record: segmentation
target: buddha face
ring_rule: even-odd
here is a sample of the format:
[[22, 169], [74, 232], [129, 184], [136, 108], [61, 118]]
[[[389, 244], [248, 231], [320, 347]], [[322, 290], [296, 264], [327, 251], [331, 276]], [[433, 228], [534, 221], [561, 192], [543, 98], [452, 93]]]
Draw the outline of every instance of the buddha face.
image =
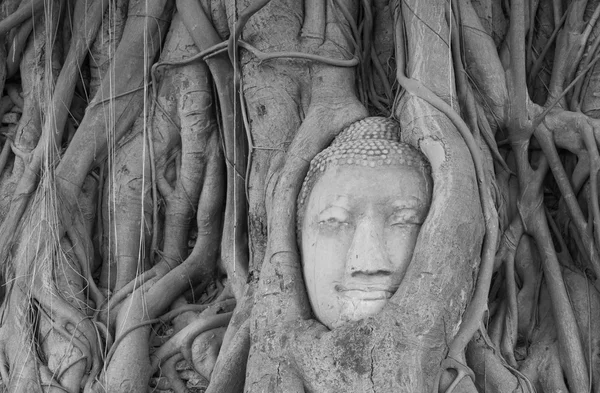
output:
[[421, 169], [403, 165], [372, 168], [361, 166], [330, 166], [315, 183], [308, 200], [301, 231], [303, 270], [308, 294], [312, 308], [318, 320], [332, 330], [346, 322], [358, 320], [374, 315], [380, 311], [398, 288], [410, 263], [421, 225], [425, 219], [431, 202], [432, 184], [431, 178]]

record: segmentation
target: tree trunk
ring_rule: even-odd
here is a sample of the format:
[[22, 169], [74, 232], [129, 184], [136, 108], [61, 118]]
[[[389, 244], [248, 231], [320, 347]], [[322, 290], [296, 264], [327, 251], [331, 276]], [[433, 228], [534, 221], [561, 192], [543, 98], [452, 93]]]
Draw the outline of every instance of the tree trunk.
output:
[[[600, 392], [600, 202], [598, 194], [600, 123], [598, 119], [598, 1], [537, 2], [486, 0], [423, 1], [215, 0], [56, 0], [2, 1], [0, 9], [0, 144], [0, 256], [3, 261], [0, 334], [0, 378], [2, 390], [12, 392], [141, 392], [152, 391], [263, 392], [451, 392]], [[319, 321], [308, 300], [297, 231], [297, 198], [311, 162], [345, 127], [368, 116], [387, 116], [398, 122], [402, 140], [422, 152], [432, 166], [433, 198], [405, 276], [382, 312], [330, 329]]]

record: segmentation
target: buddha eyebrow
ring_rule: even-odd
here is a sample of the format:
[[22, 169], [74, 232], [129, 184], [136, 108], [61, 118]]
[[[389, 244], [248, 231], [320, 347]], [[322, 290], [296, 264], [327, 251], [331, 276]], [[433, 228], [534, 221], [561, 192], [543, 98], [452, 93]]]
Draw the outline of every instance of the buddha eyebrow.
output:
[[348, 197], [339, 195], [334, 198], [327, 198], [325, 202], [318, 210], [317, 214], [321, 214], [332, 208], [340, 208], [346, 210], [350, 207]]
[[420, 207], [424, 205], [424, 201], [420, 198], [410, 197], [408, 202], [405, 200], [400, 201], [398, 200], [393, 201], [391, 204], [392, 207], [399, 210], [401, 209], [416, 208]]
[[320, 210], [318, 214], [322, 214], [331, 210], [336, 211], [342, 210], [343, 211], [347, 211], [347, 207], [338, 205], [339, 204], [328, 204]]
[[334, 197], [330, 198], [326, 198], [326, 202], [325, 207], [326, 208], [334, 206], [339, 207], [344, 207], [349, 205], [350, 201], [347, 195], [335, 195]]

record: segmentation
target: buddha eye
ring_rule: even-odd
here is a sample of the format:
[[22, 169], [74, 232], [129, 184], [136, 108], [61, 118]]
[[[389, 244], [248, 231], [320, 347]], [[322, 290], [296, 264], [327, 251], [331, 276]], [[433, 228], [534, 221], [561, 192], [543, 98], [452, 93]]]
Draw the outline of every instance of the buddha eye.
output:
[[345, 209], [338, 207], [330, 207], [325, 210], [320, 214], [318, 218], [318, 222], [319, 226], [329, 228], [334, 228], [343, 227], [349, 225], [350, 219], [349, 220], [350, 215]]
[[391, 223], [390, 226], [399, 228], [410, 227], [419, 226], [422, 224], [415, 222], [394, 222], [396, 223]]
[[331, 217], [318, 221], [319, 225], [335, 226], [348, 225], [348, 222], [347, 222], [342, 219], [335, 217]]
[[404, 209], [402, 211], [394, 213], [389, 217], [388, 221], [388, 225], [394, 227], [402, 227], [419, 226], [423, 223], [416, 211]]

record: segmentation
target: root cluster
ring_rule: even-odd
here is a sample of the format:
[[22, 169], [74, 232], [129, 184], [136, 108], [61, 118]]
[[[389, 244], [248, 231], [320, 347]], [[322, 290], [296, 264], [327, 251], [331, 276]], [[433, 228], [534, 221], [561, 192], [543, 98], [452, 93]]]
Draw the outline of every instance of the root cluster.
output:
[[[600, 390], [600, 204], [598, 186], [600, 129], [597, 73], [600, 4], [596, 1], [449, 1], [258, 0], [239, 2], [213, 0], [27, 0], [2, 0], [0, 10], [0, 256], [2, 267], [0, 327], [0, 381], [9, 392], [99, 392], [194, 391], [221, 392], [386, 391], [587, 392]], [[432, 164], [435, 189], [432, 207], [404, 281], [380, 315], [330, 331], [314, 319], [306, 297], [296, 237], [295, 200], [311, 160], [347, 125], [369, 115], [391, 116], [400, 121], [403, 139], [421, 150]]]

